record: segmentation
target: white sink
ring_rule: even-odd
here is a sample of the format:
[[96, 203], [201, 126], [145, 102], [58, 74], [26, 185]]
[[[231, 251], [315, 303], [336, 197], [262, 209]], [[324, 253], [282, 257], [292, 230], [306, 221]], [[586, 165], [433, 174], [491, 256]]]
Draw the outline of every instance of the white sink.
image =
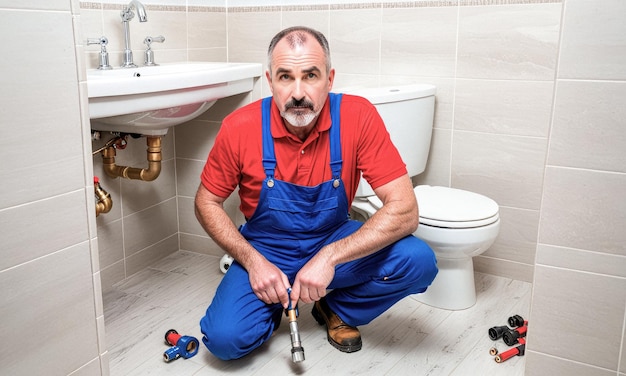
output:
[[219, 99], [253, 90], [254, 77], [261, 77], [263, 65], [256, 63], [183, 62], [133, 68], [118, 68], [111, 70], [103, 70], [91, 69], [87, 71], [87, 80], [91, 126], [92, 130], [132, 133], [147, 135], [165, 135], [169, 128], [197, 117], [214, 104]]

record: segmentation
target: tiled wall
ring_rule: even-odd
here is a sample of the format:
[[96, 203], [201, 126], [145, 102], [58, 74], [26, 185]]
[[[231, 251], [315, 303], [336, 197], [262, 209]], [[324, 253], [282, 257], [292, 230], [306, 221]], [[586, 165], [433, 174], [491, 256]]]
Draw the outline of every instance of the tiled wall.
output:
[[[625, 334], [626, 288], [626, 250], [624, 246], [626, 163], [623, 102], [626, 96], [626, 26], [621, 20], [626, 8], [622, 0], [471, 0], [387, 2], [309, 1], [310, 7], [291, 2], [228, 1], [228, 6], [195, 0], [187, 7], [183, 1], [145, 1], [149, 6], [149, 23], [130, 23], [136, 59], [141, 59], [144, 35], [164, 34], [166, 43], [154, 46], [158, 61], [205, 60], [266, 62], [265, 49], [271, 37], [284, 27], [303, 23], [323, 31], [329, 38], [337, 74], [335, 87], [372, 86], [424, 81], [438, 86], [435, 130], [428, 169], [415, 183], [438, 184], [472, 190], [492, 197], [501, 205], [502, 231], [493, 247], [475, 260], [476, 270], [535, 282], [527, 358], [527, 375], [626, 375]], [[98, 231], [101, 242], [120, 242], [132, 228], [141, 236], [159, 221], [178, 221], [179, 248], [218, 255], [222, 252], [210, 242], [193, 216], [193, 200], [200, 171], [222, 117], [240, 105], [270, 93], [262, 78], [253, 93], [222, 100], [201, 118], [175, 128], [166, 138], [167, 169], [164, 187], [145, 187], [153, 183], [108, 182], [121, 205], [99, 222]], [[106, 246], [119, 254], [102, 253], [104, 285], [114, 280], [105, 278], [107, 268], [119, 278], [177, 247], [167, 230], [141, 240], [124, 255], [130, 244]], [[118, 19], [119, 5], [80, 3], [85, 36], [107, 35], [111, 41], [112, 63], [119, 65], [121, 33]], [[123, 157], [143, 163], [143, 140]], [[235, 222], [241, 222], [234, 199], [227, 204]], [[89, 47], [87, 65], [95, 66], [94, 47]], [[141, 212], [157, 209], [163, 216]], [[127, 229], [127, 223], [139, 224]]]
[[83, 53], [80, 44], [80, 13], [78, 1], [53, 0], [21, 2], [0, 0], [0, 44], [2, 48], [0, 63], [0, 224], [0, 328], [4, 338], [0, 347], [0, 375], [93, 375], [108, 374], [96, 232], [88, 117], [85, 112], [87, 96], [85, 91]]
[[626, 110], [623, 105], [626, 99], [626, 24], [622, 21], [626, 11], [626, 3], [618, 0], [602, 1], [567, 0], [565, 4], [550, 137], [543, 190], [534, 283], [532, 313], [532, 333], [527, 354], [527, 374], [575, 375], [626, 375], [625, 309], [626, 305], [626, 165]]

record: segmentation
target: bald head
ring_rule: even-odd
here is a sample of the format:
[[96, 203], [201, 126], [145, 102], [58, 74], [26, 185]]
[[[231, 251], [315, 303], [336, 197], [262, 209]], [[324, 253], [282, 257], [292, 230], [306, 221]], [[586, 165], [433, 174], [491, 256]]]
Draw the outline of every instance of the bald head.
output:
[[302, 26], [295, 26], [283, 30], [277, 34], [271, 41], [268, 50], [268, 68], [272, 73], [272, 60], [274, 49], [278, 43], [284, 40], [292, 50], [294, 50], [305, 45], [310, 38], [314, 38], [321, 47], [324, 53], [325, 59], [325, 66], [327, 74], [331, 68], [330, 53], [328, 41], [322, 33], [314, 29]]

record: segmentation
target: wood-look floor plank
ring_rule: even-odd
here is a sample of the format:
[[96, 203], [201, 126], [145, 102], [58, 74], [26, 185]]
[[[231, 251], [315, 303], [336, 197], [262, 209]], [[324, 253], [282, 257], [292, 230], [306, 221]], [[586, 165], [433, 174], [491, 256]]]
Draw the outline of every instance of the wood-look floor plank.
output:
[[[234, 361], [221, 361], [208, 352], [202, 343], [198, 355], [190, 359], [178, 359], [169, 363], [163, 361], [162, 354], [168, 347], [163, 340], [167, 329], [175, 329], [181, 334], [194, 336], [201, 342], [201, 335], [198, 324], [212, 298], [220, 281], [219, 258], [185, 251], [179, 251], [120, 283], [104, 296], [106, 337], [110, 358], [111, 376], [207, 375], [378, 375], [496, 375], [521, 376], [524, 372], [524, 357], [517, 357], [498, 365], [488, 351], [494, 344], [487, 336], [488, 327], [505, 325], [508, 317], [514, 314], [528, 315], [530, 303], [530, 284], [499, 277], [476, 273], [478, 301], [474, 307], [461, 311], [450, 311], [434, 308], [421, 303], [412, 297], [405, 298], [376, 320], [360, 328], [363, 339], [363, 350], [347, 355], [336, 350], [327, 342], [325, 328], [317, 324], [310, 314], [312, 304], [301, 304], [298, 322], [306, 359], [303, 363], [295, 364], [291, 361], [291, 347], [288, 322], [285, 318], [271, 340], [248, 356]], [[495, 345], [502, 350], [508, 349], [501, 340]]]

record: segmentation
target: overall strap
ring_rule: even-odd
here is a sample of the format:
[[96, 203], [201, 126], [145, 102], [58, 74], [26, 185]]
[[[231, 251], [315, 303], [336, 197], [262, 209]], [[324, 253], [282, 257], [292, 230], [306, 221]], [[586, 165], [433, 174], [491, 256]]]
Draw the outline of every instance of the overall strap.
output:
[[263, 157], [262, 161], [266, 176], [269, 179], [273, 179], [276, 165], [276, 161], [274, 149], [274, 144], [271, 132], [271, 111], [272, 97], [265, 97], [262, 102], [262, 127]]
[[[331, 122], [330, 135], [330, 155], [331, 159], [330, 163], [333, 179], [338, 180], [341, 178], [342, 164], [341, 144], [340, 135], [340, 107], [342, 94], [329, 93], [330, 101]], [[276, 163], [273, 139], [271, 133], [271, 111], [272, 97], [265, 97], [262, 102], [262, 119], [263, 157], [262, 161], [267, 179], [273, 179]]]
[[331, 160], [330, 165], [334, 180], [341, 179], [342, 161], [341, 147], [340, 130], [340, 106], [342, 98], [342, 94], [329, 93], [330, 101], [331, 124], [330, 133], [330, 156]]

